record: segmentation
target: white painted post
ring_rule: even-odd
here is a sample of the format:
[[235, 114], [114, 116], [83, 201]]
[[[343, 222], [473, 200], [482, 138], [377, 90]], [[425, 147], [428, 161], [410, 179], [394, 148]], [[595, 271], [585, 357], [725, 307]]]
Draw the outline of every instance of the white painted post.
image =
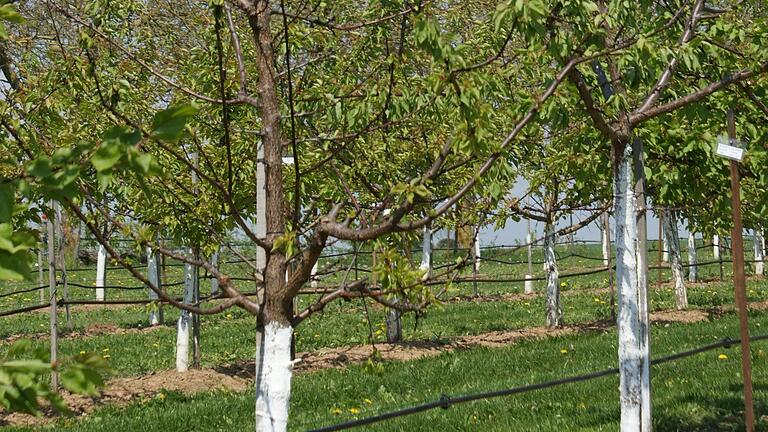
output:
[[755, 274], [762, 276], [764, 273], [764, 261], [763, 239], [762, 230], [755, 230], [754, 239], [755, 270]]
[[[42, 288], [44, 284], [43, 265], [43, 250], [42, 246], [38, 247], [37, 256], [38, 262], [37, 267], [38, 265], [38, 286]], [[45, 290], [41, 288], [39, 290], [40, 304], [46, 304], [45, 297]]]
[[[56, 258], [55, 249], [55, 232], [53, 222], [48, 218], [46, 222], [47, 236], [48, 267], [49, 271], [49, 288], [50, 308], [49, 312], [50, 328], [50, 357], [51, 363], [56, 363], [58, 356], [58, 327], [57, 304]], [[57, 391], [59, 384], [59, 376], [57, 371], [53, 370], [51, 374], [51, 387], [53, 391]], [[53, 210], [57, 205], [51, 200], [49, 205]]]
[[675, 287], [676, 299], [676, 306], [678, 310], [686, 309], [688, 305], [687, 296], [687, 292], [684, 284], [680, 252], [679, 237], [676, 216], [674, 211], [667, 211], [664, 218], [664, 226], [665, 236], [668, 240], [668, 247], [671, 259], [670, 264]]
[[546, 311], [547, 325], [550, 327], [557, 327], [561, 324], [562, 318], [562, 311], [560, 299], [559, 272], [557, 266], [555, 251], [555, 228], [553, 222], [547, 222], [545, 226], [544, 253], [545, 258], [544, 269], [547, 275], [547, 286]]
[[720, 247], [719, 249], [720, 244], [720, 240], [719, 235], [714, 235], [712, 240], [713, 244], [713, 255], [715, 259], [719, 259], [720, 257]]
[[97, 257], [96, 280], [96, 301], [105, 301], [105, 288], [106, 267], [107, 255], [106, 248], [100, 244], [98, 250]]
[[[157, 258], [150, 246], [146, 248], [147, 260], [147, 275], [150, 282], [159, 289], [161, 288], [160, 266], [158, 264]], [[162, 321], [162, 307], [160, 303], [155, 303], [149, 313], [148, 321], [150, 326], [160, 325]], [[150, 301], [157, 301], [159, 297], [155, 290], [149, 289], [148, 297]]]
[[691, 231], [690, 230], [688, 238], [688, 257], [689, 269], [688, 278], [690, 282], [697, 282], [697, 252], [695, 240], [695, 232]]

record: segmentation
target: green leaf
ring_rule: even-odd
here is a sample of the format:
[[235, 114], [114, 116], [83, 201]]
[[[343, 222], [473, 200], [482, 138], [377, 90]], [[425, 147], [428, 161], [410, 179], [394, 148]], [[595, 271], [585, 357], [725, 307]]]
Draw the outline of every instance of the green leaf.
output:
[[13, 254], [3, 250], [0, 250], [0, 280], [20, 281], [25, 280], [31, 280], [31, 273], [29, 265], [29, 254], [24, 252], [20, 252]]
[[152, 127], [152, 135], [161, 140], [172, 142], [177, 142], [181, 137], [185, 127], [188, 122], [198, 111], [197, 107], [191, 104], [181, 104], [159, 112], [154, 117]]
[[15, 189], [13, 184], [9, 183], [0, 183], [0, 222], [5, 222], [9, 221], [12, 215], [15, 202]]

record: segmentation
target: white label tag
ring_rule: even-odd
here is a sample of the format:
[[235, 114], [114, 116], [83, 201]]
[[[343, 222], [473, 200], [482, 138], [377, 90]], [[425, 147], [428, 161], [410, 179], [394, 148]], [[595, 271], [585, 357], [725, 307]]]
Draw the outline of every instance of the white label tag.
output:
[[744, 153], [744, 149], [726, 144], [718, 143], [716, 150], [716, 155], [729, 159], [741, 162], [743, 158]]

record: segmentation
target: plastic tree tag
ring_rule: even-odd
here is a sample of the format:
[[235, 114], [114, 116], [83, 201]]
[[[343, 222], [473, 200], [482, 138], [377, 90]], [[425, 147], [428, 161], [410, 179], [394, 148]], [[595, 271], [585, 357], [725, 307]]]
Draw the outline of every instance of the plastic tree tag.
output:
[[735, 142], [731, 142], [728, 138], [723, 136], [719, 136], [716, 151], [717, 155], [728, 159], [733, 160], [740, 162], [742, 161], [744, 154], [744, 149], [731, 144], [735, 144]]

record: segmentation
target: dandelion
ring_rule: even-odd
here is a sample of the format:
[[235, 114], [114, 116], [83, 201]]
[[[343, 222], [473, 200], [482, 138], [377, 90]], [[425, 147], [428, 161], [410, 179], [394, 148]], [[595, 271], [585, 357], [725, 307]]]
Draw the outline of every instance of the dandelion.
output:
[[226, 319], [233, 319], [233, 315], [230, 313], [229, 313], [225, 315]]
[[563, 354], [567, 354], [569, 352], [568, 349], [564, 348], [560, 350], [560, 353]]
[[351, 409], [350, 407], [348, 411], [352, 414], [357, 414], [361, 411], [357, 408], [353, 407]]
[[340, 408], [336, 407], [335, 407], [331, 410], [331, 414], [334, 415], [338, 416], [338, 415], [342, 414], [342, 410]]
[[724, 360], [728, 359], [728, 356], [725, 354], [720, 354], [718, 357], [719, 360]]
[[85, 355], [86, 353], [86, 351], [80, 351], [79, 354], [81, 355]]
[[105, 352], [109, 352], [109, 348], [105, 348], [101, 351]]
[[158, 393], [157, 398], [162, 401], [164, 401], [166, 397], [167, 396], [163, 393]]
[[562, 287], [566, 287], [567, 285], [567, 283], [565, 282], [561, 282], [560, 286]]
[[108, 360], [112, 357], [108, 354], [101, 356], [106, 360]]
[[364, 403], [368, 405], [371, 405], [373, 402], [369, 399], [367, 398], [363, 400]]

